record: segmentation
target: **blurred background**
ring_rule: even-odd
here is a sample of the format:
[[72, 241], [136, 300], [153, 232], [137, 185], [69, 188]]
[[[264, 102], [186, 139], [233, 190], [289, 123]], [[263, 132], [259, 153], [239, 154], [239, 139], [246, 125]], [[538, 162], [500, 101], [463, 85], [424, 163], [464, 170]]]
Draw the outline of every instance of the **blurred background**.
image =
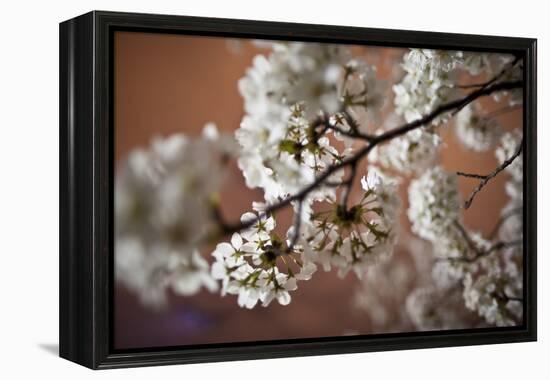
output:
[[[120, 285], [115, 288], [115, 348], [130, 348], [336, 336], [412, 330], [413, 326], [403, 313], [404, 297], [421, 279], [407, 268], [420, 265], [423, 250], [429, 251], [429, 246], [409, 233], [407, 217], [403, 212], [398, 246], [383, 279], [388, 297], [375, 297], [380, 305], [374, 307], [381, 313], [366, 312], [361, 305], [366, 299], [359, 294], [377, 291], [369, 278], [362, 284], [351, 274], [344, 279], [338, 278], [335, 272], [318, 271], [311, 280], [302, 282], [298, 290], [292, 293], [293, 300], [287, 307], [274, 303], [267, 308], [257, 307], [250, 311], [239, 307], [234, 296], [221, 297], [203, 290], [191, 297], [171, 296], [169, 307], [161, 311], [154, 311], [142, 306], [137, 298]], [[243, 101], [238, 92], [237, 83], [256, 54], [268, 54], [268, 50], [260, 48], [245, 40], [128, 32], [115, 32], [115, 169], [133, 148], [146, 148], [153, 137], [182, 132], [190, 136], [199, 135], [205, 123], [214, 122], [221, 131], [231, 132], [237, 129], [243, 115]], [[473, 206], [464, 213], [465, 225], [486, 234], [491, 232], [507, 199], [503, 188], [508, 174], [498, 176], [479, 193]], [[498, 165], [493, 152], [472, 154], [459, 144], [450, 128], [444, 128], [441, 134], [445, 144], [441, 152], [441, 162], [446, 169], [486, 174]], [[232, 162], [222, 197], [222, 210], [228, 220], [237, 220], [241, 214], [250, 209], [251, 202], [263, 200], [262, 192], [247, 189], [240, 171]], [[406, 50], [393, 48], [353, 47], [353, 52], [364, 56], [369, 63], [377, 66], [379, 75], [391, 84], [399, 73], [399, 63]], [[505, 129], [522, 128], [522, 110], [518, 110], [497, 116]], [[460, 177], [461, 192], [466, 197], [478, 181]], [[290, 213], [285, 213], [276, 219], [285, 228], [290, 224]], [[407, 180], [400, 188], [405, 211], [407, 204]], [[482, 102], [487, 110], [499, 108], [486, 99]], [[391, 108], [393, 101], [390, 88], [386, 105]], [[204, 247], [203, 254], [207, 259], [213, 247]]]

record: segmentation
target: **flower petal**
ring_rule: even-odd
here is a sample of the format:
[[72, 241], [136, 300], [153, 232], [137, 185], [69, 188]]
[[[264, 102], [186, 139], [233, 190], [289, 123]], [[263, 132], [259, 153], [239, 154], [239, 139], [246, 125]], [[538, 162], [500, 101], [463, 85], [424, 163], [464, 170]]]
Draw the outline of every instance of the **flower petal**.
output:
[[285, 306], [289, 304], [291, 300], [291, 298], [290, 294], [286, 291], [280, 291], [278, 292], [277, 293], [277, 299], [280, 305], [281, 305]]
[[226, 242], [222, 242], [217, 245], [216, 248], [215, 252], [217, 252], [223, 256], [225, 257], [230, 255], [235, 252], [235, 250], [232, 245]]
[[243, 243], [242, 237], [238, 233], [234, 233], [232, 236], [231, 240], [231, 244], [235, 249], [236, 250], [240, 250]]

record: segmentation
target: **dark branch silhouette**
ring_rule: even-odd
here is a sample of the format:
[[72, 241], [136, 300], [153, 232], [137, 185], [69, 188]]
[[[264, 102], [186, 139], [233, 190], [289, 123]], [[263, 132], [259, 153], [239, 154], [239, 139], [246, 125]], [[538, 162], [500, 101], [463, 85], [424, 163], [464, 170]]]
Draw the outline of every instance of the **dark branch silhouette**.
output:
[[475, 197], [489, 181], [498, 175], [502, 171], [508, 167], [516, 158], [520, 156], [521, 152], [522, 152], [523, 140], [519, 144], [515, 153], [509, 158], [500, 165], [492, 172], [486, 175], [473, 174], [471, 173], [457, 172], [457, 175], [463, 176], [465, 177], [476, 178], [481, 180], [477, 186], [475, 187], [467, 201], [465, 202], [464, 207], [466, 210], [470, 207]]
[[[320, 186], [334, 174], [340, 170], [357, 165], [359, 161], [365, 157], [377, 146], [428, 124], [441, 115], [454, 110], [460, 109], [479, 98], [501, 91], [505, 91], [522, 88], [524, 82], [520, 81], [510, 81], [493, 83], [497, 81], [492, 81], [491, 83], [476, 90], [471, 92], [462, 98], [441, 105], [428, 114], [416, 120], [398, 127], [394, 128], [376, 136], [369, 136], [369, 142], [352, 155], [327, 167], [324, 171], [320, 173], [314, 181], [295, 194], [290, 195], [276, 203], [270, 205], [254, 219], [252, 218], [244, 222], [232, 223], [225, 222], [221, 214], [218, 210], [213, 213], [219, 225], [220, 232], [226, 234], [230, 234], [247, 228], [253, 225], [261, 216], [271, 214], [290, 205], [292, 202], [297, 201], [303, 202], [311, 192]], [[323, 122], [328, 123], [325, 117]], [[314, 123], [323, 123], [318, 120]]]

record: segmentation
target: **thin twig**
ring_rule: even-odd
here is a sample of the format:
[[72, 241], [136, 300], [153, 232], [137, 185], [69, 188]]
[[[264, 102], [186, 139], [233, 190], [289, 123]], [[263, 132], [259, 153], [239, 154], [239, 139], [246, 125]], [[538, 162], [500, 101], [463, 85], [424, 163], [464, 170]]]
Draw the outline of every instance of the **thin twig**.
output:
[[501, 294], [499, 295], [494, 295], [495, 297], [496, 298], [504, 302], [513, 301], [523, 303], [523, 298], [517, 297], [512, 297], [505, 294]]
[[503, 68], [500, 72], [488, 81], [479, 83], [468, 84], [462, 85], [458, 85], [455, 87], [463, 89], [480, 88], [481, 88], [489, 86], [496, 82], [510, 70], [515, 67], [516, 64], [520, 61], [520, 57], [516, 56], [512, 62], [508, 65]]
[[482, 251], [477, 251], [476, 255], [471, 257], [451, 257], [441, 258], [440, 260], [454, 261], [455, 262], [471, 263], [475, 262], [483, 257], [489, 256], [492, 253], [500, 250], [506, 248], [514, 247], [518, 245], [522, 245], [524, 240], [513, 240], [511, 241], [500, 241], [494, 244], [486, 250]]
[[347, 109], [347, 108], [344, 107], [341, 112], [346, 120], [348, 124], [352, 130], [357, 131], [359, 130], [359, 124], [351, 115]]
[[475, 197], [489, 181], [495, 177], [501, 172], [509, 166], [521, 153], [523, 145], [523, 139], [519, 144], [515, 153], [509, 158], [496, 168], [490, 173], [486, 175], [482, 175], [469, 173], [457, 172], [457, 175], [465, 176], [466, 177], [477, 178], [481, 180], [477, 186], [475, 187], [467, 201], [465, 202], [464, 207], [466, 210], [470, 207]]
[[496, 251], [507, 248], [523, 244], [523, 240], [516, 240], [512, 241], [503, 242], [505, 241], [498, 242], [494, 244], [486, 250], [478, 252], [475, 256], [471, 257], [453, 257], [445, 258], [445, 260], [456, 262], [461, 262], [472, 263], [478, 260], [483, 257], [485, 257]]
[[[478, 91], [488, 88], [492, 86], [506, 74], [509, 70], [513, 69], [520, 60], [520, 56], [516, 56], [512, 62], [507, 66], [502, 69], [498, 74], [488, 81], [484, 83], [471, 85], [473, 87], [479, 87]], [[458, 107], [452, 112], [452, 116], [456, 115], [459, 112], [467, 105], [465, 104]], [[459, 86], [459, 88], [469, 88], [464, 86]]]
[[455, 225], [463, 237], [466, 241], [470, 249], [477, 255], [481, 254], [481, 251], [471, 238], [470, 236], [464, 227], [459, 221], [455, 221]]
[[498, 242], [491, 246], [489, 249], [484, 252], [484, 255], [488, 255], [494, 251], [498, 251], [502, 249], [511, 247], [521, 245], [523, 244], [523, 240], [512, 240], [514, 241], [509, 241], [505, 242], [505, 241]]
[[485, 179], [486, 177], [486, 175], [481, 175], [472, 173], [468, 173], [457, 171], [459, 172], [456, 172], [457, 175], [472, 178], [481, 179]]
[[483, 82], [479, 83], [465, 84], [459, 85], [461, 84], [456, 85], [456, 87], [462, 89], [466, 89], [479, 88], [484, 86], [488, 83], [486, 82]]
[[363, 140], [371, 142], [375, 137], [371, 135], [365, 134], [355, 130], [347, 131], [335, 125], [326, 124], [326, 129], [335, 131], [343, 135], [351, 138]]

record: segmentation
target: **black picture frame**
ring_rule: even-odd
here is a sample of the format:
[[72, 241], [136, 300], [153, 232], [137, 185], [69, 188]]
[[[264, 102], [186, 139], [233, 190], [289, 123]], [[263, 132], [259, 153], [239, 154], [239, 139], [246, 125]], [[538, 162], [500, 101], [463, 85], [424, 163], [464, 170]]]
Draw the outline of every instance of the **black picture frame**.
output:
[[[314, 355], [468, 345], [534, 341], [537, 335], [536, 258], [537, 183], [536, 178], [536, 39], [378, 29], [176, 16], [94, 11], [60, 23], [60, 158], [60, 356], [93, 369]], [[113, 33], [119, 30], [195, 35], [311, 41], [351, 44], [363, 44], [394, 47], [416, 47], [514, 53], [524, 59], [524, 268], [524, 324], [516, 327], [387, 334], [260, 342], [215, 344], [197, 346], [120, 350], [113, 348], [113, 137]]]

